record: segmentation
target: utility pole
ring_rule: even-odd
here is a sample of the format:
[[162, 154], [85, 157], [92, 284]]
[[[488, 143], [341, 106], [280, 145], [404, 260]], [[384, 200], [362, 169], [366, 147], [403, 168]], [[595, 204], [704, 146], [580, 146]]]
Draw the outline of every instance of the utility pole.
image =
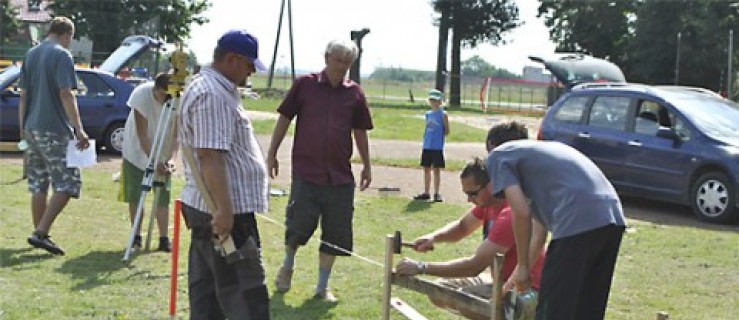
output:
[[[280, 38], [282, 24], [286, 2], [286, 0], [282, 0], [278, 23], [276, 38], [271, 65], [269, 71], [267, 87], [271, 88], [272, 86], [278, 49]], [[296, 76], [295, 75], [294, 59], [293, 42], [292, 21], [291, 6], [291, 0], [287, 0], [289, 36], [290, 54], [292, 74], [292, 80], [294, 81]]]
[[729, 37], [727, 57], [728, 62], [727, 63], [728, 66], [727, 71], [727, 81], [726, 98], [731, 100], [732, 96], [732, 82], [734, 76], [732, 72], [733, 40], [733, 28], [729, 32]]
[[678, 86], [679, 80], [679, 76], [680, 60], [680, 56], [681, 36], [681, 32], [678, 32], [677, 35], [676, 55], [675, 74], [674, 84]]

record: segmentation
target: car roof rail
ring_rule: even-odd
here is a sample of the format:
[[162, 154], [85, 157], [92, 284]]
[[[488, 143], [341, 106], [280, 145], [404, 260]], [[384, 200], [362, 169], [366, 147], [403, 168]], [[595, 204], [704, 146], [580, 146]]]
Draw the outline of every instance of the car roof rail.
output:
[[703, 88], [697, 87], [686, 86], [668, 85], [659, 85], [653, 87], [668, 91], [687, 91], [697, 93], [699, 93], [713, 97], [722, 99], [726, 98], [711, 90]]
[[646, 89], [646, 86], [640, 84], [620, 82], [586, 82], [575, 85], [571, 90], [573, 91], [586, 89], [603, 88], [613, 88], [634, 87], [642, 87]]

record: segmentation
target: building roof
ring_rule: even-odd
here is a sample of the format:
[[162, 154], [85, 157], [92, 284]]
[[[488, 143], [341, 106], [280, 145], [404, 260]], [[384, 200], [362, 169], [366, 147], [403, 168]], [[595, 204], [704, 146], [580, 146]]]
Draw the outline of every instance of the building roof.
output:
[[[21, 22], [32, 23], [43, 23], [47, 22], [52, 18], [46, 9], [50, 1], [38, 0], [10, 0], [10, 5], [14, 7], [18, 8], [18, 18]], [[34, 8], [29, 8], [29, 3], [38, 3], [39, 9], [34, 11]]]

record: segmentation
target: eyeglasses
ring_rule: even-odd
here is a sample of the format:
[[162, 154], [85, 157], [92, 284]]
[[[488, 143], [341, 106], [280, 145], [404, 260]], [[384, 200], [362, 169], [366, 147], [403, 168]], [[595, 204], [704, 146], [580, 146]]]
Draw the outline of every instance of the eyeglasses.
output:
[[480, 192], [488, 185], [486, 184], [481, 185], [476, 191], [465, 191], [465, 193], [469, 198], [473, 198], [474, 199], [478, 197]]

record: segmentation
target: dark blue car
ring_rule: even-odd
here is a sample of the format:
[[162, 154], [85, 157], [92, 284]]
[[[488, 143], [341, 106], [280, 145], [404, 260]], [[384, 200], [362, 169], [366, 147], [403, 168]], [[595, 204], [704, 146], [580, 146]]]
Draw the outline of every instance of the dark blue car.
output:
[[621, 83], [579, 84], [549, 108], [540, 126], [539, 139], [556, 140], [575, 147], [594, 161], [621, 193], [690, 205], [697, 217], [710, 222], [728, 222], [739, 218], [737, 209], [739, 178], [739, 105], [705, 89], [673, 86], [654, 86]]
[[[125, 39], [121, 45], [98, 69], [76, 68], [78, 87], [76, 95], [83, 127], [89, 136], [97, 141], [97, 145], [111, 153], [120, 154], [123, 142], [123, 129], [130, 110], [126, 103], [133, 89], [133, 85], [114, 76], [118, 70], [144, 52], [151, 48], [158, 48], [162, 43], [146, 36], [132, 36]], [[0, 141], [19, 141], [18, 111], [19, 91], [17, 87], [17, 83], [20, 73], [20, 66], [11, 66], [0, 72]]]

